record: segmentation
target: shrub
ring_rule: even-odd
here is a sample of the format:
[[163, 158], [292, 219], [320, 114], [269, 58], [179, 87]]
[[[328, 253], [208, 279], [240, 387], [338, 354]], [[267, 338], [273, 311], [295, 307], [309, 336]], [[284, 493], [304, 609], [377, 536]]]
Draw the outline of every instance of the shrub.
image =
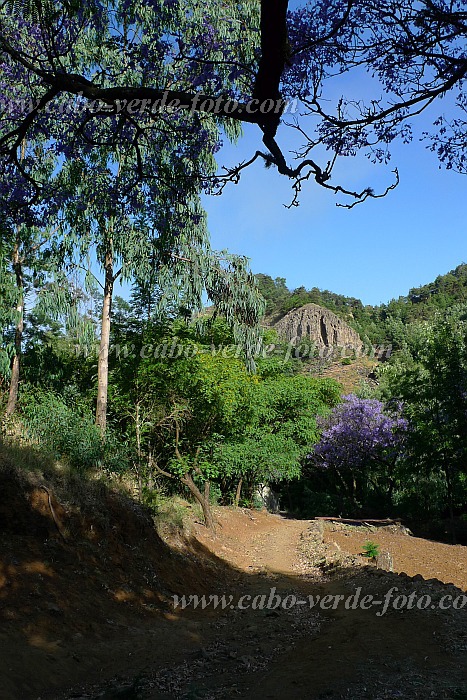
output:
[[36, 391], [22, 398], [22, 408], [24, 424], [30, 436], [37, 441], [57, 458], [63, 458], [77, 471], [84, 472], [101, 465], [105, 449], [99, 429], [94, 425], [91, 416], [79, 411], [76, 407], [67, 405], [58, 397], [51, 392]]

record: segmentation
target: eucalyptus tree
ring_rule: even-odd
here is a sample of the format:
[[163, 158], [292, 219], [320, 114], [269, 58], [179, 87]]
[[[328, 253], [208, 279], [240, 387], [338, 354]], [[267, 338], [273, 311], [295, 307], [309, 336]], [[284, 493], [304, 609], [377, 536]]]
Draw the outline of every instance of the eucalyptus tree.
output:
[[2, 394], [8, 390], [10, 372], [11, 358], [14, 352], [14, 342], [12, 337], [11, 330], [14, 326], [15, 318], [15, 312], [16, 290], [14, 277], [11, 269], [10, 262], [4, 241], [0, 239], [0, 386], [2, 390]]
[[[203, 303], [203, 290], [207, 291], [217, 310], [224, 315], [234, 329], [238, 342], [243, 341], [250, 365], [258, 334], [257, 325], [262, 308], [262, 299], [257, 291], [245, 258], [211, 251], [205, 216], [200, 204], [198, 179], [191, 176], [191, 165], [184, 159], [172, 158], [178, 143], [168, 134], [150, 139], [135, 153], [131, 131], [115, 153], [107, 144], [112, 135], [101, 130], [85, 137], [85, 142], [75, 149], [75, 157], [64, 166], [58, 178], [67, 198], [63, 209], [68, 225], [60, 245], [62, 251], [72, 263], [84, 266], [87, 278], [92, 272], [93, 250], [103, 273], [103, 297], [98, 368], [96, 423], [105, 433], [107, 412], [108, 370], [112, 300], [115, 282], [120, 277], [125, 281], [135, 280], [139, 285], [147, 288], [157, 283], [159, 294], [156, 310], [161, 315], [175, 299], [181, 300], [189, 310], [201, 310]], [[217, 138], [217, 132], [207, 125], [204, 136], [197, 145], [196, 163], [207, 168], [212, 166], [212, 141]], [[147, 169], [155, 167], [155, 176], [134, 182], [139, 167]]]
[[[64, 116], [62, 108], [68, 106], [59, 100], [56, 106], [63, 118], [61, 124], [50, 109], [22, 142], [21, 158], [9, 163], [10, 172], [16, 176], [22, 203], [27, 200], [30, 212], [59, 211], [67, 223], [55, 251], [71, 264], [85, 267], [87, 279], [91, 273], [93, 250], [104, 275], [97, 394], [96, 423], [105, 432], [107, 403], [108, 363], [112, 297], [116, 280], [138, 278], [144, 285], [154, 273], [165, 291], [159, 307], [181, 283], [189, 307], [199, 308], [205, 285], [218, 307], [236, 327], [243, 319], [248, 328], [257, 322], [262, 300], [255, 292], [244, 289], [244, 282], [253, 287], [253, 278], [246, 270], [244, 259], [222, 259], [210, 251], [205, 219], [199, 201], [199, 189], [203, 179], [214, 174], [215, 162], [213, 156], [219, 145], [218, 129], [214, 117], [196, 118], [188, 125], [184, 115], [172, 110], [145, 113], [140, 120], [130, 106], [109, 111], [99, 104], [90, 112], [75, 103], [73, 112]], [[4, 26], [11, 30], [10, 38], [28, 38], [34, 51], [46, 46], [52, 64], [59, 62], [63, 69], [77, 66], [110, 82], [118, 74], [132, 85], [148, 80], [157, 68], [167, 81], [177, 80], [177, 63], [149, 64], [148, 52], [168, 50], [167, 40], [161, 39], [167, 27], [175, 28], [177, 20], [168, 9], [162, 12], [147, 5], [109, 5], [99, 21], [87, 11], [72, 11], [59, 18], [52, 3], [39, 6], [25, 3], [23, 21], [14, 14], [15, 5], [3, 6]], [[53, 178], [35, 178], [31, 168], [34, 157], [34, 138], [43, 144], [45, 154], [54, 161]], [[153, 28], [140, 45], [141, 55], [135, 56], [134, 38], [146, 22]], [[2, 197], [2, 209], [17, 205], [20, 195], [13, 197], [5, 192]], [[240, 132], [234, 123], [226, 126], [225, 133], [235, 139]], [[9, 80], [20, 78], [10, 62], [5, 73]], [[9, 112], [9, 118], [21, 122], [21, 108]], [[255, 334], [253, 329], [242, 334], [251, 347]], [[30, 106], [31, 126], [37, 109]], [[9, 126], [6, 119], [1, 122], [0, 131]], [[224, 281], [230, 267], [231, 282]]]
[[[354, 192], [352, 186], [331, 181], [337, 160], [363, 150], [375, 161], [387, 161], [389, 144], [397, 137], [410, 141], [410, 120], [451, 90], [453, 95], [448, 113], [435, 122], [433, 147], [446, 165], [465, 173], [466, 102], [463, 84], [467, 70], [465, 47], [467, 16], [463, 2], [442, 0], [306, 0], [290, 3], [286, 0], [212, 0], [207, 19], [205, 3], [195, 0], [93, 0], [83, 3], [48, 0], [3, 0], [0, 6], [3, 108], [0, 120], [0, 150], [4, 183], [16, 173], [30, 202], [38, 201], [43, 185], [30, 176], [31, 153], [20, 164], [17, 152], [23, 139], [35, 141], [35, 134], [46, 133], [54, 150], [67, 160], [75, 142], [104, 122], [113, 133], [115, 149], [126, 132], [132, 132], [136, 158], [143, 141], [156, 132], [178, 137], [174, 158], [189, 158], [191, 171], [208, 191], [220, 191], [227, 180], [237, 182], [243, 169], [259, 159], [292, 180], [294, 205], [307, 180], [352, 199], [352, 204], [378, 195], [369, 187]], [[250, 160], [215, 176], [193, 158], [206, 121], [221, 125], [251, 123], [258, 127], [263, 149], [252, 153]], [[282, 149], [278, 125], [287, 123], [303, 141], [295, 153], [298, 159], [292, 167]], [[134, 179], [143, 180], [156, 174], [139, 167]], [[295, 115], [287, 117], [288, 102], [297, 100]], [[31, 101], [26, 107], [17, 104], [19, 85], [21, 98]], [[386, 192], [398, 183], [397, 171]]]

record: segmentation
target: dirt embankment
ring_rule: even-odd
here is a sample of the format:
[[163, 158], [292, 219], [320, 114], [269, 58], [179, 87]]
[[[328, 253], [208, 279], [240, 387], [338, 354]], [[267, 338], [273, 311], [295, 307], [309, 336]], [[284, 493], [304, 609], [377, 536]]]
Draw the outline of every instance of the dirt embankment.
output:
[[[314, 523], [243, 510], [218, 509], [216, 538], [193, 520], [191, 534], [165, 542], [157, 534], [148, 513], [127, 498], [94, 483], [94, 508], [61, 497], [58, 489], [42, 490], [40, 480], [23, 479], [16, 471], [0, 470], [0, 663], [2, 700], [69, 698], [205, 698], [329, 698], [383, 700], [387, 698], [466, 700], [467, 605], [461, 609], [439, 610], [438, 601], [443, 595], [460, 596], [467, 588], [467, 548], [430, 542], [387, 530], [373, 531], [328, 527], [322, 536]], [[401, 594], [431, 595], [434, 609], [390, 609], [379, 617], [373, 609], [310, 606], [308, 596], [365, 594], [383, 597], [392, 586]], [[232, 595], [225, 609], [173, 608], [173, 594]], [[385, 572], [367, 565], [359, 555], [364, 540], [372, 539], [393, 554], [394, 572]], [[283, 598], [292, 596], [307, 603], [269, 609], [261, 604], [261, 596], [268, 600], [272, 590]], [[242, 594], [258, 601], [256, 608], [237, 605]]]

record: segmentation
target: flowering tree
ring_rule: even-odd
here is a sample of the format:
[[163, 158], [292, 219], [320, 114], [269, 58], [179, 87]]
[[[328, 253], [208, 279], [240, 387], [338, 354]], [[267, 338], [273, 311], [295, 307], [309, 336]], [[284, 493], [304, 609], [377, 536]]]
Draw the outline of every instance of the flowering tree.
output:
[[387, 493], [389, 502], [395, 484], [394, 467], [401, 451], [404, 438], [408, 426], [406, 421], [400, 414], [400, 407], [391, 415], [385, 411], [383, 403], [375, 399], [362, 399], [352, 394], [344, 397], [343, 403], [334, 408], [331, 414], [321, 422], [323, 430], [320, 440], [308, 458], [312, 465], [332, 472], [355, 507], [367, 492], [369, 484], [377, 493], [383, 488]]
[[[243, 169], [258, 159], [292, 180], [294, 205], [306, 180], [351, 199], [348, 206], [386, 193], [398, 183], [397, 171], [384, 192], [362, 191], [331, 181], [336, 161], [364, 149], [375, 162], [389, 159], [388, 146], [398, 136], [410, 140], [409, 119], [448, 91], [455, 90], [455, 116], [439, 119], [432, 146], [446, 165], [464, 173], [465, 97], [461, 88], [467, 65], [463, 39], [467, 31], [467, 16], [461, 2], [398, 0], [312, 0], [289, 4], [288, 0], [212, 0], [208, 19], [201, 0], [92, 0], [86, 3], [64, 0], [0, 0], [0, 214], [12, 232], [20, 225], [44, 230], [65, 212], [66, 234], [74, 253], [96, 248], [105, 275], [99, 398], [96, 420], [104, 428], [106, 401], [106, 358], [113, 284], [118, 274], [143, 277], [151, 263], [167, 269], [171, 280], [204, 268], [215, 292], [222, 291], [248, 327], [257, 321], [258, 309], [254, 292], [247, 303], [243, 282], [233, 294], [236, 263], [230, 281], [210, 273], [207, 229], [199, 219], [199, 192], [220, 193], [228, 181], [238, 182]], [[214, 158], [224, 136], [235, 141], [244, 122], [257, 125], [263, 145], [244, 164], [219, 172]], [[366, 104], [357, 94], [335, 100], [335, 78], [353, 71], [352, 90], [365, 74], [369, 76], [362, 91], [376, 95]], [[293, 168], [281, 146], [279, 124], [290, 126], [303, 140]], [[201, 299], [203, 275], [193, 279], [190, 288]], [[298, 107], [293, 120], [287, 116], [288, 102]], [[183, 262], [189, 273], [171, 274]], [[242, 280], [249, 278], [243, 265]]]
[[[143, 284], [155, 276], [164, 293], [159, 304], [180, 291], [191, 308], [201, 308], [204, 288], [215, 305], [226, 315], [250, 359], [256, 339], [255, 327], [263, 305], [245, 258], [211, 252], [204, 213], [199, 200], [201, 177], [214, 173], [214, 154], [219, 146], [219, 135], [214, 119], [187, 123], [186, 118], [170, 109], [133, 115], [133, 107], [107, 111], [103, 103], [90, 105], [84, 99], [70, 104], [68, 90], [44, 91], [44, 72], [64, 74], [80, 69], [86, 76], [98, 76], [107, 84], [119, 75], [125, 84], [135, 85], [155, 78], [175, 82], [178, 69], [168, 56], [166, 68], [158, 64], [171, 41], [161, 38], [167, 30], [175, 32], [177, 18], [167, 9], [136, 3], [76, 6], [31, 1], [23, 3], [6, 2], [0, 5], [2, 73], [0, 79], [5, 90], [0, 112], [0, 162], [6, 166], [5, 176], [0, 185], [0, 210], [9, 230], [30, 231], [58, 218], [60, 223], [53, 250], [65, 266], [81, 266], [89, 280], [93, 258], [97, 259], [104, 277], [97, 394], [96, 422], [104, 432], [106, 426], [109, 344], [113, 288], [117, 278], [137, 280]], [[233, 138], [239, 131], [226, 125], [226, 133]], [[16, 397], [19, 377], [19, 364], [14, 391]]]
[[[20, 161], [19, 150], [26, 139], [31, 145], [42, 139], [43, 158], [52, 153], [59, 163], [70, 159], [77, 145], [90, 151], [103, 142], [116, 152], [123, 142], [132, 148], [137, 165], [131, 185], [140, 180], [149, 190], [168, 175], [162, 163], [155, 168], [144, 162], [144, 154], [155, 134], [174, 141], [172, 158], [184, 167], [187, 177], [199, 182], [208, 191], [220, 191], [227, 180], [238, 181], [242, 169], [259, 158], [293, 181], [294, 203], [307, 179], [358, 202], [377, 195], [369, 187], [359, 192], [330, 180], [337, 160], [364, 148], [375, 161], [388, 160], [388, 146], [395, 137], [411, 138], [409, 119], [453, 89], [453, 116], [439, 118], [433, 147], [446, 165], [465, 173], [465, 114], [467, 103], [462, 88], [467, 69], [465, 42], [467, 15], [463, 2], [440, 0], [312, 0], [290, 3], [286, 0], [212, 0], [208, 19], [201, 0], [93, 0], [83, 3], [54, 0], [2, 0], [0, 7], [1, 112], [0, 117], [0, 156], [2, 179], [11, 189], [3, 194], [10, 203], [36, 203], [55, 192], [48, 182], [31, 176], [31, 167], [37, 156], [31, 147]], [[207, 146], [214, 154], [218, 146], [217, 129], [220, 125], [231, 137], [239, 134], [239, 125], [246, 122], [258, 125], [265, 150], [257, 150], [247, 162], [220, 174], [213, 171], [213, 164], [197, 157]], [[286, 102], [296, 100], [299, 112], [289, 124], [304, 139], [292, 168], [278, 138], [279, 123], [287, 124]], [[353, 72], [351, 97], [336, 97], [335, 78]], [[362, 95], [356, 94], [356, 84], [363, 84]]]

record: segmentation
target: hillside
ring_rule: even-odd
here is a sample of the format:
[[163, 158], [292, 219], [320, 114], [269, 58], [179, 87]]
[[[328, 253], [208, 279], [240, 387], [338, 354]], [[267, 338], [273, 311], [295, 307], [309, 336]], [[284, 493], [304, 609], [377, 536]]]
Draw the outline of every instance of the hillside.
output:
[[331, 346], [352, 349], [358, 352], [362, 349], [362, 343], [357, 333], [341, 318], [329, 310], [314, 304], [307, 304], [297, 309], [290, 311], [273, 326], [280, 338], [294, 344], [311, 339], [318, 349], [323, 349]]
[[358, 332], [361, 338], [375, 344], [390, 343], [396, 348], [398, 344], [398, 324], [408, 325], [419, 320], [431, 320], [437, 312], [441, 312], [455, 305], [467, 302], [467, 264], [462, 264], [444, 275], [440, 275], [431, 283], [410, 289], [407, 295], [378, 306], [365, 305], [358, 299], [314, 287], [308, 290], [303, 286], [293, 290], [288, 289], [284, 278], [273, 279], [267, 274], [260, 273], [255, 276], [260, 290], [267, 302], [266, 315], [268, 324], [274, 325], [291, 310], [312, 303], [328, 309], [343, 319]]

